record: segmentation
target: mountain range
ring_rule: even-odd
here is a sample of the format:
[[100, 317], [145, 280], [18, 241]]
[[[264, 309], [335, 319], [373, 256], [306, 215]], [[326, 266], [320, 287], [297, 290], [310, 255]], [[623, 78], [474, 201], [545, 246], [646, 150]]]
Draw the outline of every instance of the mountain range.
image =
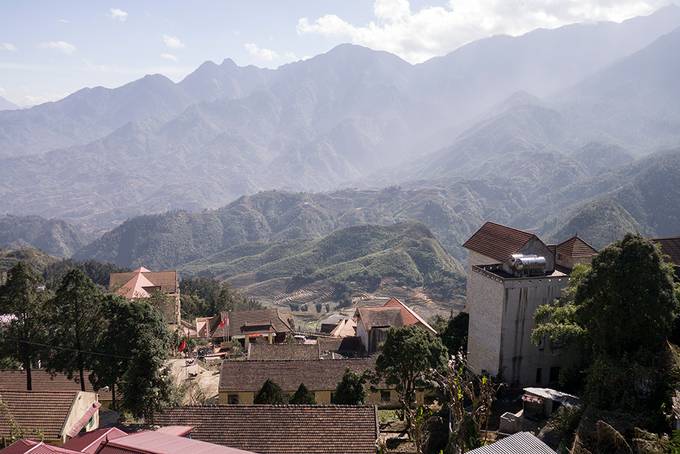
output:
[[[662, 96], [678, 55], [671, 50], [677, 44], [680, 9], [671, 5], [649, 16], [616, 23], [576, 24], [553, 30], [538, 30], [519, 37], [493, 37], [466, 45], [448, 55], [413, 66], [391, 54], [343, 44], [327, 53], [273, 70], [237, 66], [229, 59], [218, 65], [208, 62], [177, 84], [160, 75], [149, 76], [115, 89], [83, 89], [62, 100], [18, 111], [0, 112], [0, 211], [16, 214], [37, 214], [78, 223], [87, 231], [101, 233], [133, 216], [179, 209], [194, 211], [219, 207], [240, 196], [262, 190], [327, 191], [349, 186], [382, 186], [395, 184], [384, 179], [398, 174], [398, 181], [495, 175], [508, 164], [516, 168], [537, 152], [545, 162], [533, 170], [540, 173], [548, 166], [557, 167], [555, 177], [571, 178], [578, 162], [570, 155], [595, 141], [603, 146], [618, 145], [637, 157], [677, 140], [675, 106]], [[658, 88], [641, 126], [655, 133], [632, 141], [635, 130], [609, 114], [599, 121], [590, 121], [599, 106], [622, 116], [638, 99], [623, 92], [629, 88], [620, 72], [635, 69], [642, 61], [646, 66], [644, 83]], [[641, 116], [637, 114], [628, 119], [636, 125]]]
[[4, 99], [1, 95], [0, 98], [0, 111], [7, 110], [19, 109], [19, 106], [18, 106], [5, 98]]

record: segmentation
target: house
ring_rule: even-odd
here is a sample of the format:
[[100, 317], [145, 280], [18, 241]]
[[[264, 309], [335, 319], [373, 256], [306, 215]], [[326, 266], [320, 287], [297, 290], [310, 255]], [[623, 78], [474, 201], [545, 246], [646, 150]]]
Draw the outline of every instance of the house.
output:
[[390, 298], [386, 303], [381, 306], [375, 307], [361, 307], [357, 308], [354, 318], [356, 323], [356, 333], [361, 339], [365, 349], [370, 354], [379, 350], [381, 345], [384, 341], [390, 328], [394, 328], [414, 325], [419, 326], [435, 335], [437, 333], [431, 326], [409, 307], [396, 298]]
[[47, 444], [41, 441], [35, 441], [28, 439], [20, 439], [13, 443], [5, 449], [0, 450], [0, 454], [80, 454], [80, 451], [76, 451]]
[[[281, 387], [286, 394], [293, 395], [302, 382], [313, 393], [317, 404], [328, 404], [332, 402], [332, 397], [347, 368], [359, 374], [374, 369], [374, 360], [370, 358], [359, 358], [355, 359], [317, 360], [227, 361], [222, 362], [219, 386], [219, 404], [252, 404], [255, 396], [267, 379], [271, 380]], [[370, 391], [367, 384], [367, 397], [368, 403], [379, 405], [383, 407], [398, 407], [398, 397], [396, 391], [384, 385], [375, 391]], [[419, 402], [423, 401], [422, 393], [418, 391], [417, 396]]]
[[518, 433], [502, 439], [491, 444], [475, 449], [468, 451], [468, 454], [556, 454], [556, 451], [553, 450], [539, 439], [529, 432], [518, 432]]
[[99, 448], [105, 441], [127, 436], [127, 433], [115, 427], [97, 429], [83, 434], [82, 434], [70, 439], [66, 443], [62, 444], [64, 448], [77, 452], [89, 454], [93, 454], [97, 453]]
[[258, 310], [223, 312], [211, 320], [210, 330], [212, 339], [222, 339], [239, 342], [246, 348], [250, 342], [280, 343], [284, 341], [286, 337], [293, 334], [294, 324], [292, 316], [279, 309], [262, 309]]
[[375, 454], [377, 450], [377, 441], [379, 437], [379, 425], [378, 412], [374, 406], [301, 405], [218, 405], [216, 406], [190, 406], [170, 408], [154, 416], [154, 423], [160, 425], [188, 424], [195, 427], [191, 434], [192, 439], [266, 454]]
[[552, 303], [568, 284], [570, 271], [578, 263], [588, 263], [598, 251], [576, 236], [554, 246], [548, 246], [534, 234], [488, 221], [462, 245], [469, 250], [466, 310], [469, 314], [468, 353], [468, 364], [473, 372], [499, 377], [514, 386], [542, 386], [556, 383], [561, 369], [570, 362], [569, 355], [556, 345], [545, 342], [538, 346], [533, 344], [530, 337], [534, 326], [534, 314], [539, 305]]
[[98, 454], [184, 454], [188, 453], [197, 454], [255, 454], [252, 452], [215, 444], [174, 434], [161, 430], [155, 431], [144, 431], [103, 441], [97, 451]]
[[2, 390], [0, 394], [0, 400], [6, 411], [0, 412], [0, 436], [7, 438], [14, 435], [18, 428], [26, 438], [44, 439], [48, 441], [63, 442], [69, 437], [77, 435], [81, 430], [90, 431], [98, 428], [99, 422], [98, 410], [100, 406], [95, 393], [78, 391], [8, 391]]
[[676, 276], [676, 280], [680, 280], [680, 237], [670, 237], [666, 238], [655, 238], [651, 240], [658, 245], [662, 252], [667, 258], [669, 262], [673, 264], [675, 271]]
[[319, 344], [272, 344], [250, 343], [248, 348], [247, 355], [247, 360], [258, 360], [262, 361], [271, 360], [316, 360], [321, 359]]
[[130, 272], [118, 273], [111, 273], [109, 280], [109, 291], [119, 296], [129, 299], [140, 299], [149, 298], [158, 292], [166, 297], [166, 300], [159, 309], [163, 315], [166, 321], [171, 327], [180, 328], [181, 320], [181, 305], [178, 273], [175, 271], [167, 271], [153, 272], [143, 267], [141, 267]]
[[[50, 373], [43, 369], [32, 369], [31, 374], [33, 391], [65, 391], [76, 392], [82, 390], [77, 376], [70, 380], [65, 374], [59, 373]], [[0, 393], [4, 390], [15, 391], [26, 391], [26, 371], [22, 370], [6, 370], [0, 370]], [[110, 390], [106, 389], [94, 390], [91, 383], [89, 371], [85, 371], [85, 390], [88, 392], [96, 392], [98, 402], [103, 406], [108, 408], [112, 401], [112, 395]]]

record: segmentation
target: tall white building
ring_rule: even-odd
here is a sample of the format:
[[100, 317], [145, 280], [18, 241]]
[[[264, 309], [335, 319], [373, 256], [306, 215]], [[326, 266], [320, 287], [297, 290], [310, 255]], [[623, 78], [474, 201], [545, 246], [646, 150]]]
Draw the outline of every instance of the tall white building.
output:
[[564, 353], [546, 341], [537, 346], [531, 342], [531, 333], [534, 327], [534, 315], [538, 305], [551, 303], [560, 296], [561, 290], [567, 286], [571, 269], [577, 263], [588, 263], [597, 251], [584, 241], [575, 236], [557, 245], [547, 245], [534, 234], [487, 221], [463, 246], [470, 251], [468, 269], [466, 310], [469, 314], [468, 362], [474, 373], [483, 373], [502, 378], [505, 382], [518, 386], [548, 385], [556, 383], [561, 369], [569, 361]]

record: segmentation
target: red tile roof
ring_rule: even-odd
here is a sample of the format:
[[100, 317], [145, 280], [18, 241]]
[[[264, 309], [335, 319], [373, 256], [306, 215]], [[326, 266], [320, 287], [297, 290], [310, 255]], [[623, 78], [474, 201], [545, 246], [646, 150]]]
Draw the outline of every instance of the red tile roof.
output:
[[[285, 313], [277, 309], [262, 309], [258, 310], [225, 312], [215, 317], [211, 323], [212, 337], [224, 337], [225, 333], [229, 336], [236, 336], [243, 335], [257, 331], [258, 332], [289, 333], [293, 331], [291, 323]], [[228, 323], [225, 323], [224, 327], [220, 328], [219, 324], [222, 319], [228, 319]]]
[[659, 245], [663, 253], [669, 257], [671, 263], [676, 267], [680, 267], [680, 237], [673, 237], [669, 238], [657, 238], [651, 240]]
[[[377, 410], [372, 406], [294, 405], [228, 405], [224, 406], [195, 406], [171, 408], [154, 416], [154, 423], [162, 425], [189, 424], [195, 427], [191, 437], [199, 440], [267, 454], [363, 454], [376, 453], [376, 442], [379, 436]], [[331, 363], [339, 361], [327, 360]]]
[[367, 331], [375, 327], [398, 327], [414, 325], [420, 323], [428, 330], [435, 334], [436, 332], [426, 321], [406, 305], [396, 298], [390, 298], [383, 306], [377, 307], [359, 307], [357, 310], [358, 317], [365, 327]]
[[597, 250], [590, 245], [585, 241], [577, 236], [574, 236], [557, 245], [556, 244], [555, 252], [569, 257], [580, 258], [584, 258], [591, 257], [597, 254]]
[[295, 392], [302, 382], [310, 391], [327, 391], [334, 390], [344, 374], [347, 368], [359, 373], [374, 368], [374, 359], [368, 358], [359, 358], [355, 359], [309, 360], [237, 361], [239, 360], [223, 361], [221, 369], [219, 387], [220, 391], [258, 392], [265, 381], [269, 379], [276, 383], [286, 392]]
[[[70, 380], [66, 375], [60, 373], [52, 374], [42, 369], [32, 369], [32, 387], [34, 391], [80, 391], [81, 387], [77, 376]], [[0, 390], [26, 391], [26, 372], [22, 370], [6, 370], [0, 370]], [[110, 391], [94, 391], [91, 383], [89, 379], [90, 371], [85, 371], [85, 390], [91, 392], [97, 392], [99, 396], [99, 400], [108, 401], [112, 399]]]
[[518, 252], [527, 242], [533, 238], [539, 239], [535, 234], [488, 221], [463, 244], [463, 247], [501, 262], [506, 260], [513, 254]]
[[151, 454], [255, 454], [250, 451], [246, 451], [189, 438], [182, 437], [156, 431], [144, 431], [105, 442], [97, 454], [111, 454], [128, 453]]
[[250, 343], [248, 349], [248, 360], [316, 360], [320, 359], [320, 348], [318, 344], [279, 344], [257, 343]]
[[119, 273], [111, 273], [109, 280], [109, 290], [127, 298], [140, 297], [147, 297], [150, 295], [143, 289], [146, 287], [159, 287], [160, 291], [164, 293], [177, 293], [178, 289], [178, 277], [176, 271], [168, 271], [152, 272], [142, 267], [131, 272]]
[[0, 436], [11, 436], [11, 425], [15, 424], [22, 429], [29, 438], [40, 435], [47, 440], [57, 440], [61, 438], [64, 427], [78, 392], [16, 391], [10, 391], [2, 390], [0, 394], [0, 399], [7, 408], [7, 412], [0, 412]]
[[64, 448], [83, 453], [94, 454], [102, 443], [107, 440], [111, 440], [125, 436], [128, 434], [117, 428], [101, 428], [83, 434], [69, 440], [64, 444]]

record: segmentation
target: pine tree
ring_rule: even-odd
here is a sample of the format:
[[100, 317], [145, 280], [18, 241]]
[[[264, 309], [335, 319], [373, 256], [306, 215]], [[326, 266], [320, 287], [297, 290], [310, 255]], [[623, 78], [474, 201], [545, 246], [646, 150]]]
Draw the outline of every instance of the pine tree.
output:
[[20, 362], [26, 373], [26, 390], [32, 390], [32, 366], [39, 355], [40, 348], [39, 344], [45, 341], [48, 327], [47, 298], [41, 279], [29, 265], [24, 262], [20, 262], [8, 272], [8, 280], [0, 289], [0, 311], [4, 314], [11, 314], [15, 317], [2, 333], [2, 346], [5, 353]]
[[313, 393], [309, 391], [307, 387], [302, 382], [299, 387], [290, 400], [289, 404], [306, 405], [312, 405], [316, 404], [315, 397]]
[[261, 388], [256, 395], [254, 399], [254, 404], [285, 404], [286, 400], [283, 392], [279, 385], [268, 379], [267, 379]]

